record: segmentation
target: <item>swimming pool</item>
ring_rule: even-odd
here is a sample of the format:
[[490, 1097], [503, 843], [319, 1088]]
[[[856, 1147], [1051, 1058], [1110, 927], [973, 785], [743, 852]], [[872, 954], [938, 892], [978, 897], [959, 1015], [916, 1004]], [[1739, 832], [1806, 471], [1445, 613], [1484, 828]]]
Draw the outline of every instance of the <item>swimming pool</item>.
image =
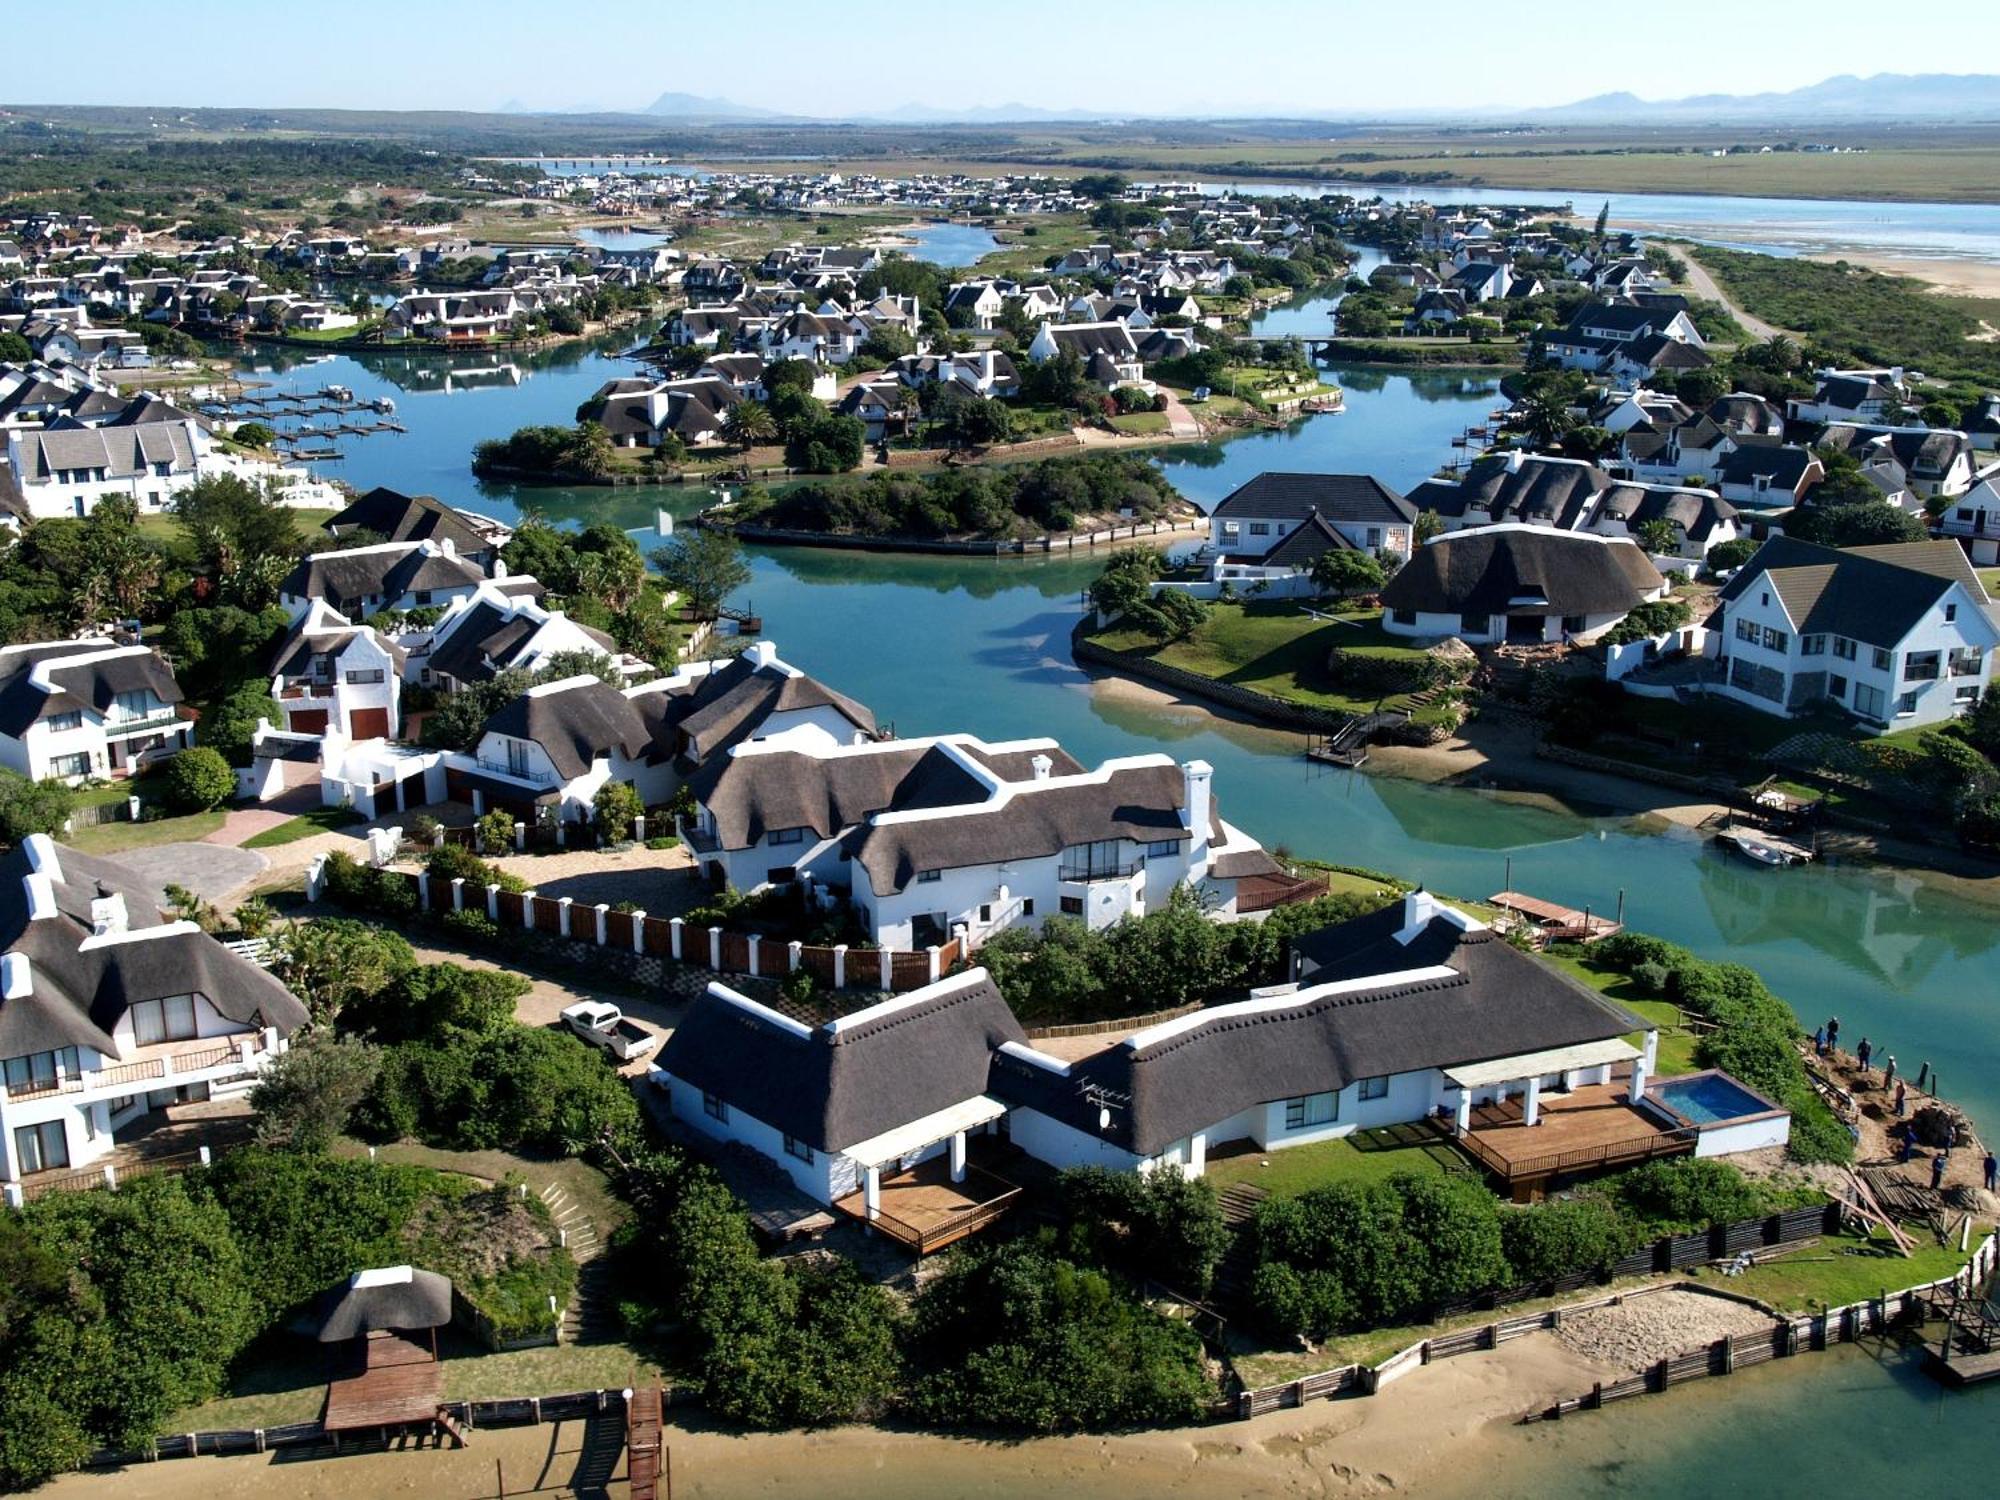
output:
[[1770, 1112], [1774, 1106], [1725, 1073], [1707, 1072], [1660, 1082], [1648, 1091], [1659, 1102], [1687, 1122], [1698, 1126], [1712, 1124]]

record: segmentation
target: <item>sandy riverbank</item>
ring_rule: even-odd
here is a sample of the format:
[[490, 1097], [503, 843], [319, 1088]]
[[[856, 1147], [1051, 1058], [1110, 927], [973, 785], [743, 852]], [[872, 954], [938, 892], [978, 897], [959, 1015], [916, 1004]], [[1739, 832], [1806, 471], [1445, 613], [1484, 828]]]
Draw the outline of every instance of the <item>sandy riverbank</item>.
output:
[[[940, 1438], [868, 1427], [776, 1435], [738, 1435], [695, 1426], [667, 1428], [676, 1496], [709, 1500], [803, 1495], [822, 1500], [999, 1500], [1055, 1494], [1137, 1500], [1158, 1496], [1237, 1498], [1358, 1495], [1422, 1489], [1439, 1480], [1468, 1478], [1497, 1459], [1499, 1439], [1519, 1413], [1617, 1373], [1613, 1366], [1581, 1357], [1545, 1335], [1417, 1371], [1376, 1398], [1320, 1402], [1243, 1423], [1223, 1423], [1157, 1432], [1008, 1442]], [[120, 1500], [214, 1500], [277, 1492], [320, 1500], [411, 1494], [442, 1500], [495, 1496], [495, 1462], [503, 1469], [509, 1495], [568, 1495], [584, 1432], [574, 1423], [555, 1427], [478, 1431], [466, 1451], [426, 1450], [281, 1464], [255, 1457], [166, 1461], [111, 1474], [69, 1476], [43, 1491], [59, 1500], [114, 1495]], [[624, 1496], [622, 1462], [616, 1480], [597, 1493]]]
[[2000, 299], [2000, 262], [1965, 258], [1919, 258], [1877, 254], [1859, 251], [1817, 253], [1809, 258], [1827, 262], [1842, 260], [1892, 274], [1914, 277], [1929, 284], [1940, 295]]

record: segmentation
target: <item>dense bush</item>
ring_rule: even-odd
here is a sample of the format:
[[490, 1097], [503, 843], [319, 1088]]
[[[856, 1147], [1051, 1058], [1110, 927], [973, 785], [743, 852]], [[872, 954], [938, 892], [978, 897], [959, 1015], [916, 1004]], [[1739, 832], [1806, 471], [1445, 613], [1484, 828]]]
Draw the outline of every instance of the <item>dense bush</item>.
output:
[[31, 780], [15, 771], [0, 768], [0, 838], [10, 845], [16, 845], [33, 833], [59, 835], [73, 812], [76, 799], [75, 790], [57, 778]]
[[1114, 1266], [1133, 1277], [1154, 1279], [1183, 1294], [1204, 1297], [1231, 1240], [1213, 1184], [1170, 1171], [1141, 1174], [1094, 1167], [1067, 1169], [1056, 1182], [1064, 1220], [1064, 1244], [1074, 1260]]
[[1645, 1163], [1610, 1180], [1605, 1186], [1647, 1237], [1695, 1232], [1716, 1223], [1728, 1224], [1772, 1212], [1774, 1200], [1730, 1164], [1712, 1159], [1679, 1158]]
[[1257, 1266], [1251, 1296], [1259, 1315], [1274, 1328], [1317, 1338], [1360, 1321], [1397, 1323], [1504, 1283], [1508, 1279], [1496, 1199], [1481, 1183], [1472, 1180], [1401, 1173], [1371, 1184], [1338, 1183], [1288, 1199], [1270, 1200], [1260, 1206], [1252, 1231]]
[[620, 1250], [643, 1257], [644, 1275], [632, 1277], [633, 1289], [657, 1315], [680, 1322], [688, 1334], [711, 1410], [751, 1426], [774, 1428], [860, 1420], [880, 1414], [895, 1396], [901, 1377], [898, 1344], [902, 1319], [893, 1301], [844, 1260], [822, 1265], [803, 1258], [780, 1263], [761, 1259], [744, 1209], [709, 1170], [671, 1152], [651, 1152], [635, 1160], [622, 1185], [641, 1210]]
[[1211, 1003], [1257, 985], [1281, 982], [1288, 977], [1287, 942], [1292, 936], [1363, 915], [1393, 899], [1387, 895], [1346, 893], [1277, 908], [1261, 923], [1217, 923], [1205, 916], [1198, 897], [1186, 887], [1177, 887], [1163, 907], [1094, 932], [1074, 918], [1052, 918], [1037, 931], [1020, 925], [1000, 933], [980, 949], [980, 957], [1016, 1014], [1027, 1024], [1064, 1023], [1145, 1013], [1190, 1003]]
[[375, 1086], [358, 1117], [372, 1132], [383, 1136], [410, 1135], [446, 1149], [490, 1149], [579, 1154], [606, 1136], [629, 1139], [638, 1128], [637, 1103], [621, 1078], [589, 1045], [566, 1033], [509, 1023], [483, 1033], [456, 1037], [443, 1044], [415, 1041], [386, 1048]]
[[1612, 1202], [1597, 1196], [1548, 1201], [1524, 1210], [1503, 1210], [1500, 1221], [1502, 1242], [1511, 1281], [1521, 1287], [1607, 1266], [1634, 1246], [1637, 1231]]
[[1072, 530], [1081, 517], [1115, 516], [1128, 509], [1137, 520], [1148, 520], [1168, 514], [1180, 501], [1170, 482], [1152, 465], [1126, 454], [1049, 460], [1015, 467], [967, 467], [926, 474], [881, 473], [860, 479], [799, 484], [778, 495], [753, 490], [735, 509], [738, 520], [759, 525], [823, 533], [921, 537], [1007, 537]]
[[448, 883], [454, 879], [464, 879], [467, 903], [483, 906], [485, 888], [497, 884], [502, 890], [518, 893], [530, 889], [526, 881], [482, 859], [467, 846], [447, 843], [434, 849], [426, 859], [426, 869], [434, 885], [439, 882]]
[[1183, 1424], [1198, 1419], [1214, 1392], [1206, 1373], [1201, 1342], [1191, 1329], [1152, 1310], [1107, 1272], [1077, 1264], [1036, 1243], [961, 1246], [916, 1299], [913, 1318], [911, 1406], [924, 1420], [944, 1427], [982, 1426], [1021, 1433]]
[[475, 474], [520, 473], [542, 480], [569, 479], [591, 481], [606, 477], [614, 467], [613, 447], [603, 427], [594, 421], [580, 421], [572, 428], [542, 425], [521, 428], [507, 438], [482, 441], [475, 448], [471, 466]]

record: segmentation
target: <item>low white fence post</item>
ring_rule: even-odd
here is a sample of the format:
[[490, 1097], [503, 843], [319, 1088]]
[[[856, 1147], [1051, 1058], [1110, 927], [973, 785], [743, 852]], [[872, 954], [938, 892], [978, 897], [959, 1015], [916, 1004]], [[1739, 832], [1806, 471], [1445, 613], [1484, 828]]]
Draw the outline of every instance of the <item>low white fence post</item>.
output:
[[846, 986], [846, 963], [848, 948], [846, 944], [839, 944], [834, 946], [834, 988], [843, 990]]
[[642, 908], [631, 913], [633, 951], [642, 955], [645, 951], [644, 933], [647, 914]]
[[463, 877], [453, 877], [451, 881], [452, 908], [454, 912], [464, 911], [464, 891], [465, 881]]
[[502, 887], [497, 883], [492, 883], [485, 886], [487, 901], [487, 914], [489, 919], [497, 924], [499, 917], [499, 908], [498, 897]]
[[607, 921], [610, 908], [608, 903], [599, 902], [595, 906], [595, 940], [598, 946], [604, 946], [607, 941]]
[[562, 936], [569, 938], [572, 934], [573, 897], [564, 896], [558, 899], [559, 931]]

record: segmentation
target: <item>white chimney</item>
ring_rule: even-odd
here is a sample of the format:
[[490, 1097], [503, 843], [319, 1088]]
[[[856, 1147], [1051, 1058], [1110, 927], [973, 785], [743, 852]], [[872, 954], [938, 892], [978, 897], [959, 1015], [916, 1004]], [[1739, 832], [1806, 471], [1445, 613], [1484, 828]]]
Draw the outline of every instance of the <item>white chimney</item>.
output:
[[1210, 829], [1212, 820], [1211, 797], [1213, 767], [1203, 760], [1192, 760], [1183, 764], [1185, 798], [1184, 816], [1192, 837], [1189, 853], [1190, 866], [1205, 858], [1210, 841]]
[[123, 894], [114, 892], [98, 896], [92, 901], [90, 915], [93, 936], [123, 935], [129, 928], [129, 918]]
[[33, 991], [33, 976], [30, 961], [26, 954], [15, 952], [0, 956], [0, 999], [13, 1000], [27, 997]]
[[758, 669], [775, 665], [777, 660], [775, 644], [768, 640], [761, 640], [754, 643], [747, 654]]
[[1396, 934], [1396, 940], [1405, 946], [1424, 931], [1438, 913], [1437, 902], [1426, 889], [1420, 887], [1406, 894], [1404, 902], [1404, 925]]
[[511, 575], [505, 562], [496, 556], [492, 561], [490, 577], [497, 581], [506, 579]]
[[37, 871], [22, 877], [23, 886], [29, 919], [33, 921], [54, 917], [58, 913], [52, 881], [47, 874]]
[[28, 835], [22, 844], [34, 872], [47, 876], [53, 883], [65, 883], [55, 843], [49, 835], [38, 832]]
[[449, 537], [440, 537], [439, 546], [443, 556], [450, 558], [456, 556], [455, 542]]
[[1052, 758], [1046, 754], [1037, 753], [1031, 760], [1034, 780], [1039, 782], [1049, 779], [1053, 768]]

